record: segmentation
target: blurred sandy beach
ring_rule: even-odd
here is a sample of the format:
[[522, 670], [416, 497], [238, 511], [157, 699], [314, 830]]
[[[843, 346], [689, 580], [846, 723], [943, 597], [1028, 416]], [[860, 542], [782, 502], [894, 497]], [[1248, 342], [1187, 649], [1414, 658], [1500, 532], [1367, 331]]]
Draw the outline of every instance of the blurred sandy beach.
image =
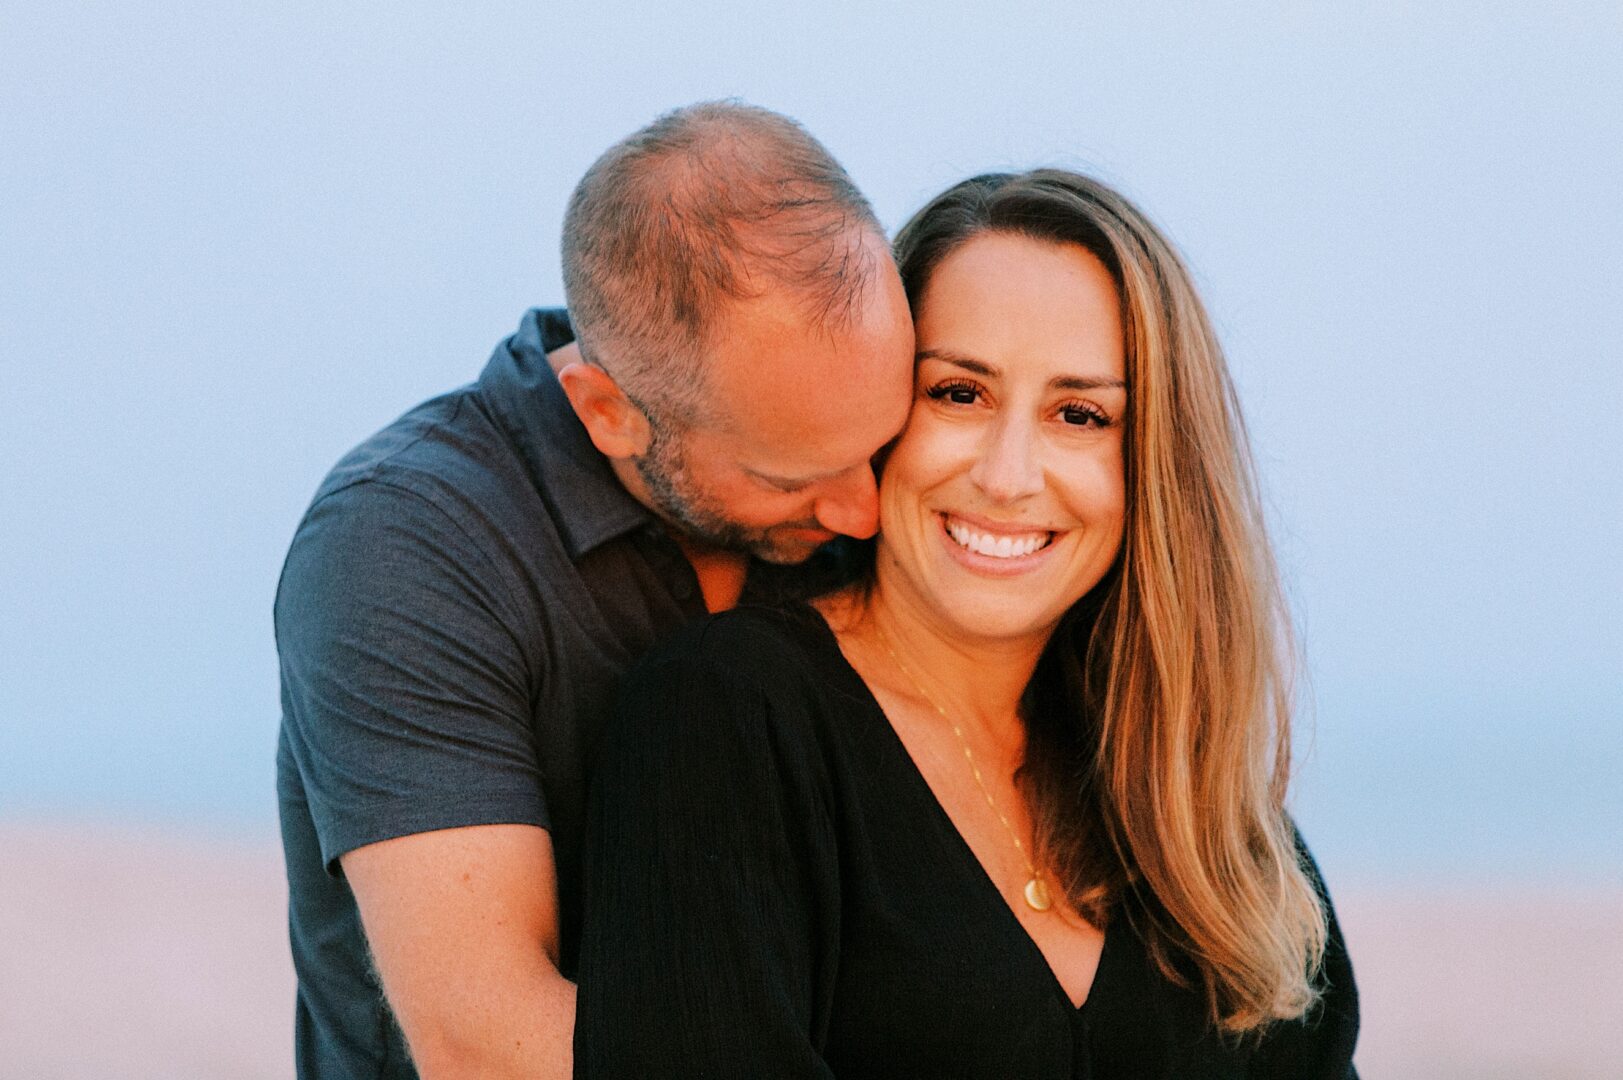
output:
[[[274, 836], [252, 841], [117, 827], [10, 822], [0, 830], [0, 1079], [21, 1080], [284, 1080], [291, 1077], [292, 973], [285, 946], [283, 878]], [[1507, 882], [1491, 889], [1375, 888], [1339, 883], [1331, 878], [1364, 997], [1359, 1061], [1365, 1080], [1598, 1080], [1623, 1076], [1623, 890], [1529, 888]]]

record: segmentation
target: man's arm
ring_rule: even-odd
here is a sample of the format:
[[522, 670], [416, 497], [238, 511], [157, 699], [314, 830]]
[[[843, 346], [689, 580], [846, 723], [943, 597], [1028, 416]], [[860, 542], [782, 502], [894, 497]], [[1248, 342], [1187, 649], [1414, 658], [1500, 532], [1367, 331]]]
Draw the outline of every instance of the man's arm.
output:
[[[568, 1077], [575, 990], [558, 975], [558, 899], [549, 824], [532, 726], [531, 688], [543, 676], [534, 644], [542, 634], [511, 601], [514, 590], [465, 523], [414, 492], [370, 481], [326, 497], [311, 510], [290, 551], [276, 605], [285, 705], [283, 733], [317, 834], [324, 871], [344, 876], [353, 894], [384, 991], [424, 1077]], [[353, 925], [306, 926], [306, 937], [346, 933]], [[336, 1032], [333, 1038], [365, 1037], [366, 1033]]]
[[485, 825], [423, 833], [372, 844], [343, 855], [341, 864], [359, 905], [365, 932], [387, 996], [423, 1080], [466, 1077], [565, 1078], [572, 1072], [571, 1043], [575, 1012], [575, 987], [558, 973], [558, 902], [551, 841], [546, 830], [526, 825]]

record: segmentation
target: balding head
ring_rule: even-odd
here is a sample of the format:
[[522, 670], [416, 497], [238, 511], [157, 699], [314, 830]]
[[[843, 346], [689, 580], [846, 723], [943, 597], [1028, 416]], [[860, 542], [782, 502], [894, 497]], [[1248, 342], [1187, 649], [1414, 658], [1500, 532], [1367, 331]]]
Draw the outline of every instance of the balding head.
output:
[[705, 361], [721, 323], [743, 302], [767, 298], [787, 302], [805, 322], [835, 335], [846, 327], [879, 273], [893, 274], [874, 212], [837, 161], [795, 121], [768, 110], [733, 102], [707, 102], [670, 112], [613, 146], [589, 169], [571, 198], [564, 222], [562, 261], [567, 300], [584, 357], [602, 364], [656, 423], [711, 416]]
[[573, 195], [565, 221], [562, 267], [583, 363], [555, 359], [561, 384], [593, 442], [631, 494], [661, 517], [687, 545], [794, 563], [834, 534], [871, 535], [878, 516], [871, 457], [902, 428], [912, 395], [912, 325], [900, 279], [873, 211], [837, 162], [795, 122], [767, 110], [726, 102], [695, 105], [666, 115], [612, 148], [592, 167]]

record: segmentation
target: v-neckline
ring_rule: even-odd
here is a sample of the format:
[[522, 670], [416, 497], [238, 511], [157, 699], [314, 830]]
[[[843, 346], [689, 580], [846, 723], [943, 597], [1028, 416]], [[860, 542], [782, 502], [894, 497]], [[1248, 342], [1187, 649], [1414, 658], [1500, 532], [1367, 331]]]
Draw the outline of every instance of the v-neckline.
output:
[[1027, 951], [1028, 958], [1044, 973], [1049, 986], [1069, 1012], [1081, 1015], [1095, 999], [1116, 936], [1108, 925], [1104, 930], [1100, 954], [1082, 1004], [1075, 1004], [1043, 951], [1004, 896], [1001, 890], [943, 805], [869, 686], [846, 656], [833, 629], [815, 608], [805, 604], [807, 614], [814, 620], [828, 647], [832, 649], [844, 670], [860, 689], [860, 697], [890, 748], [915, 795], [952, 839], [960, 861], [967, 861], [988, 899], [998, 910], [1007, 932], [1011, 930]]

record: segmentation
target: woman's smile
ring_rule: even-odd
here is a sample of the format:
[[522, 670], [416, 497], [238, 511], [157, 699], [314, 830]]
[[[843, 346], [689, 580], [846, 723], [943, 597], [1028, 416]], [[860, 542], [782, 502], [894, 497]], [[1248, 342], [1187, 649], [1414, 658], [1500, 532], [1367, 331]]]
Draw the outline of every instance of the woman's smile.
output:
[[1048, 564], [1055, 550], [1055, 542], [1063, 533], [1047, 529], [1035, 529], [1029, 525], [995, 524], [956, 513], [942, 512], [936, 515], [941, 523], [941, 532], [949, 557], [970, 572], [993, 577], [1018, 576], [1039, 570]]
[[1053, 540], [1056, 534], [1053, 530], [1025, 528], [971, 520], [961, 514], [942, 513], [943, 528], [955, 542], [970, 552], [999, 559], [1022, 558], [1030, 556], [1046, 548]]

